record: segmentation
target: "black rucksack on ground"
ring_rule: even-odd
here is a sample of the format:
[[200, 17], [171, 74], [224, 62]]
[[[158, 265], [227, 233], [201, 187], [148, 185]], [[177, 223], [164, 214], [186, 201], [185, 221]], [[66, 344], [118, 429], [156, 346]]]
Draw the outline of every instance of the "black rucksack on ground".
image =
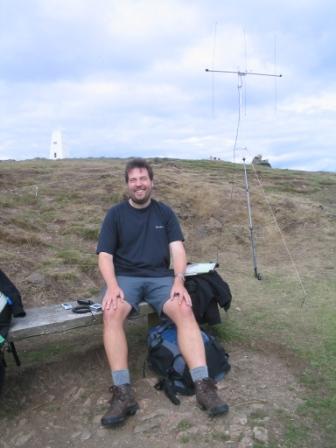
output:
[[[177, 344], [177, 331], [175, 325], [167, 322], [156, 326], [149, 329], [147, 341], [148, 349], [147, 364], [159, 377], [159, 381], [155, 386], [156, 389], [164, 391], [169, 399], [175, 404], [181, 403], [175, 394], [179, 393], [185, 395], [194, 395], [194, 385], [188, 368]], [[221, 344], [211, 335], [202, 330], [201, 332], [205, 347], [207, 363], [210, 377], [217, 381], [221, 380], [230, 369], [230, 365], [228, 361], [229, 356], [225, 351]]]
[[[11, 308], [9, 304], [4, 305], [6, 306], [0, 308], [0, 395], [1, 393], [4, 382], [5, 374], [5, 369], [6, 365], [4, 355], [6, 340], [11, 320], [12, 314]], [[5, 298], [4, 294], [2, 298]], [[1, 290], [0, 293], [2, 295]]]
[[12, 281], [8, 278], [4, 272], [0, 269], [0, 293], [2, 297], [1, 303], [7, 302], [0, 310], [0, 393], [4, 383], [6, 362], [5, 363], [4, 352], [8, 351], [12, 353], [16, 363], [19, 367], [20, 361], [15, 348], [14, 342], [8, 342], [7, 337], [12, 318], [13, 317], [25, 317], [25, 312], [22, 303], [21, 294]]

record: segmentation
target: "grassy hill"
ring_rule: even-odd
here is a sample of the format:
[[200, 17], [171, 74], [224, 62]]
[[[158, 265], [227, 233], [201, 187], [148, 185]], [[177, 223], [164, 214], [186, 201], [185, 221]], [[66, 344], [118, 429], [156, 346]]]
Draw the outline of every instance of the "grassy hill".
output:
[[[334, 418], [336, 411], [336, 314], [335, 307], [336, 275], [336, 174], [318, 173], [260, 168], [256, 171], [248, 168], [256, 243], [258, 268], [262, 275], [262, 281], [255, 280], [253, 273], [242, 165], [216, 161], [199, 161], [154, 159], [155, 197], [169, 204], [175, 209], [183, 227], [189, 261], [219, 261], [219, 272], [230, 285], [234, 299], [231, 311], [218, 332], [226, 339], [256, 350], [277, 353], [297, 367], [297, 373], [308, 392], [304, 404], [297, 411], [296, 420], [280, 414], [279, 419], [287, 420], [283, 446], [308, 446], [312, 432], [320, 439], [320, 446], [336, 446]], [[102, 284], [96, 265], [95, 247], [102, 218], [109, 207], [124, 197], [125, 190], [123, 178], [124, 160], [107, 159], [40, 161], [0, 162], [0, 243], [0, 265], [21, 290], [26, 307], [90, 296], [98, 292]]]

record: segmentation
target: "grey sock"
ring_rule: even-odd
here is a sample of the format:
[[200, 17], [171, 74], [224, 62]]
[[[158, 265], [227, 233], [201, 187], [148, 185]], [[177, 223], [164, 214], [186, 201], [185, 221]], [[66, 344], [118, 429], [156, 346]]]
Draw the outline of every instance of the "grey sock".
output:
[[193, 382], [204, 379], [209, 377], [208, 371], [208, 367], [205, 365], [206, 366], [195, 367], [197, 368], [190, 369], [190, 372]]
[[128, 369], [122, 369], [124, 370], [112, 371], [112, 376], [113, 384], [116, 386], [120, 386], [126, 384], [130, 384], [130, 374]]

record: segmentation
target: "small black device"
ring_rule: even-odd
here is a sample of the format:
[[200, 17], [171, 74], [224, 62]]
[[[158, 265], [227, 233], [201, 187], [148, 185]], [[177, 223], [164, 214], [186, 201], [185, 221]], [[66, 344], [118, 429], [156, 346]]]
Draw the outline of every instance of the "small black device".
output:
[[85, 305], [89, 306], [93, 305], [94, 302], [92, 300], [88, 299], [78, 299], [77, 301], [78, 305]]

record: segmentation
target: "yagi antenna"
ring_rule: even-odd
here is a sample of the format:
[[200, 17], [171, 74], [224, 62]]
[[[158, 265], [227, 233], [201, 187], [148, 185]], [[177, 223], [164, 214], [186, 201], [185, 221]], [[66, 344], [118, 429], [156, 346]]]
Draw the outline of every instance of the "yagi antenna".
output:
[[235, 155], [239, 129], [240, 125], [241, 111], [241, 90], [243, 86], [243, 78], [247, 76], [256, 76], [277, 77], [282, 77], [282, 74], [253, 72], [247, 70], [243, 71], [239, 70], [235, 71], [231, 70], [218, 70], [210, 69], [206, 68], [205, 71], [209, 73], [237, 74], [238, 78], [238, 86], [237, 84], [238, 92], [239, 107], [238, 110], [238, 120], [237, 129], [233, 151], [233, 162], [235, 162]]
[[250, 75], [263, 76], [278, 77], [282, 77], [282, 74], [261, 73], [257, 72], [247, 71], [240, 71], [220, 70], [214, 70], [206, 68], [205, 71], [208, 72], [221, 73], [232, 74], [236, 74], [239, 76], [245, 76]]

